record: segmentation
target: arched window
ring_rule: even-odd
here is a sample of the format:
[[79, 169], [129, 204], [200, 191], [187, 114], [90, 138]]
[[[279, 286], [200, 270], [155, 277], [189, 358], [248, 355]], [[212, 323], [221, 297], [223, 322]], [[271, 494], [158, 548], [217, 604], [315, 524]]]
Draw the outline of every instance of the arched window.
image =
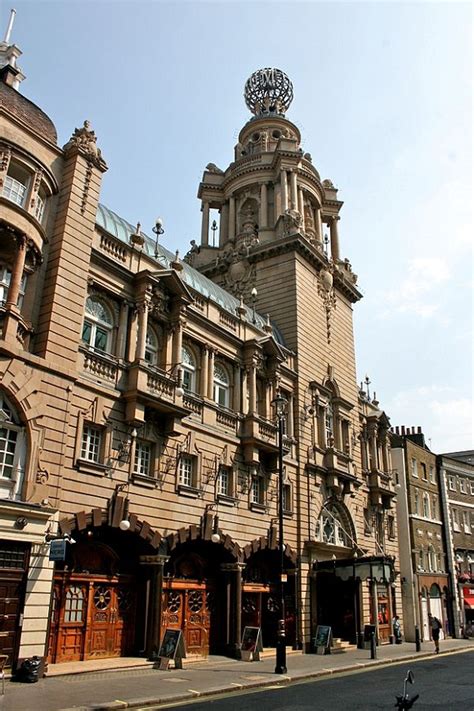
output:
[[188, 347], [184, 346], [182, 348], [181, 362], [182, 376], [182, 386], [185, 392], [192, 393], [196, 391], [196, 364], [195, 359], [191, 351]]
[[149, 326], [147, 330], [145, 352], [145, 361], [151, 365], [158, 365], [158, 357], [159, 343], [157, 335], [154, 329]]
[[317, 522], [315, 536], [317, 541], [330, 545], [349, 547], [352, 545], [350, 534], [345, 525], [341, 515], [336, 507], [328, 505], [323, 508]]
[[85, 314], [82, 336], [82, 341], [87, 345], [95, 350], [106, 352], [110, 352], [111, 348], [113, 321], [109, 310], [101, 300], [94, 296], [89, 296], [86, 301]]
[[0, 393], [0, 498], [6, 495], [13, 498], [21, 492], [21, 487], [24, 475], [26, 458], [26, 442], [25, 429], [21, 425], [20, 421], [13, 408], [1, 391]]
[[229, 407], [230, 397], [230, 386], [229, 377], [224, 367], [217, 362], [214, 367], [213, 394], [214, 401], [219, 405], [223, 407]]
[[332, 405], [331, 403], [328, 403], [325, 413], [325, 430], [326, 446], [334, 446], [334, 415]]

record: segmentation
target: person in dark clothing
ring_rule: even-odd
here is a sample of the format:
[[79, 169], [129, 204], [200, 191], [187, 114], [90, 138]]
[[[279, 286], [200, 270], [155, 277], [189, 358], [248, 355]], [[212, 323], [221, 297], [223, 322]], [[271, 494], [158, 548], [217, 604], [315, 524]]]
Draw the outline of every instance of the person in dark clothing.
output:
[[428, 615], [432, 638], [435, 644], [435, 649], [436, 653], [439, 653], [439, 642], [440, 632], [442, 628], [442, 624], [437, 617], [435, 617], [430, 613]]

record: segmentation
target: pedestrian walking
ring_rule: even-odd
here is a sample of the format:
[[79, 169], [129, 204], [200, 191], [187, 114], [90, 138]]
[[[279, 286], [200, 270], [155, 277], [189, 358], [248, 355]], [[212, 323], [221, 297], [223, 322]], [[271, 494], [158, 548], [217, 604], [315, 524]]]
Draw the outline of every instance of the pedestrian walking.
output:
[[393, 624], [392, 622], [393, 630], [393, 634], [395, 639], [395, 643], [397, 644], [401, 644], [402, 642], [401, 624], [398, 615], [395, 615], [393, 619]]
[[432, 638], [435, 644], [435, 649], [436, 653], [439, 653], [439, 643], [440, 631], [442, 628], [442, 624], [438, 618], [429, 613], [428, 615]]

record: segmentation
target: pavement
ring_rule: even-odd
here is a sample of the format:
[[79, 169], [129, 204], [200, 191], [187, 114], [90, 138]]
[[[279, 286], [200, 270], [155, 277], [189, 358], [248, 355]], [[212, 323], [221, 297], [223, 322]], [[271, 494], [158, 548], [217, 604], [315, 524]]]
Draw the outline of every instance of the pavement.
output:
[[[339, 654], [324, 655], [293, 653], [287, 655], [287, 674], [279, 675], [274, 674], [275, 660], [273, 655], [258, 662], [245, 662], [214, 656], [181, 669], [159, 670], [148, 666], [130, 666], [127, 660], [114, 660], [115, 664], [127, 665], [120, 668], [90, 670], [87, 662], [76, 665], [82, 673], [72, 673], [66, 668], [64, 674], [45, 677], [32, 685], [6, 680], [4, 697], [0, 697], [0, 710], [5, 711], [110, 711], [117, 709], [141, 709], [160, 704], [179, 703], [226, 693], [278, 685], [345, 672], [361, 671], [395, 663], [407, 664], [411, 661], [435, 656], [432, 642], [421, 644], [421, 652], [416, 652], [414, 643], [377, 647], [377, 659], [370, 659], [370, 651], [355, 649]], [[449, 640], [441, 641], [441, 655], [474, 652], [474, 640]], [[132, 663], [136, 665], [141, 662], [135, 659]]]

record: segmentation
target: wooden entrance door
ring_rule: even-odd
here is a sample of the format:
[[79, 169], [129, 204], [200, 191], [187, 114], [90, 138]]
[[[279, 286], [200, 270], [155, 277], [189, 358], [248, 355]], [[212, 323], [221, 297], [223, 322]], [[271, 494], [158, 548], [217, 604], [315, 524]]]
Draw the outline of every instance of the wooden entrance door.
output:
[[0, 546], [0, 654], [8, 655], [7, 666], [11, 667], [15, 664], [17, 655], [21, 630], [21, 616], [24, 605], [29, 549], [28, 545], [15, 543], [3, 542]]
[[162, 636], [166, 628], [181, 629], [184, 637], [187, 653], [191, 655], [207, 656], [209, 652], [211, 617], [213, 611], [214, 599], [213, 591], [208, 586], [196, 583], [196, 587], [184, 587], [186, 583], [174, 583], [171, 588], [165, 590], [162, 618]]
[[50, 661], [55, 663], [121, 656], [130, 654], [134, 641], [134, 627], [136, 603], [134, 587], [131, 580], [123, 577], [112, 579], [102, 576], [94, 578], [83, 575], [72, 575], [66, 579], [58, 578], [55, 582], [55, 595], [56, 605], [53, 605], [50, 640]]

